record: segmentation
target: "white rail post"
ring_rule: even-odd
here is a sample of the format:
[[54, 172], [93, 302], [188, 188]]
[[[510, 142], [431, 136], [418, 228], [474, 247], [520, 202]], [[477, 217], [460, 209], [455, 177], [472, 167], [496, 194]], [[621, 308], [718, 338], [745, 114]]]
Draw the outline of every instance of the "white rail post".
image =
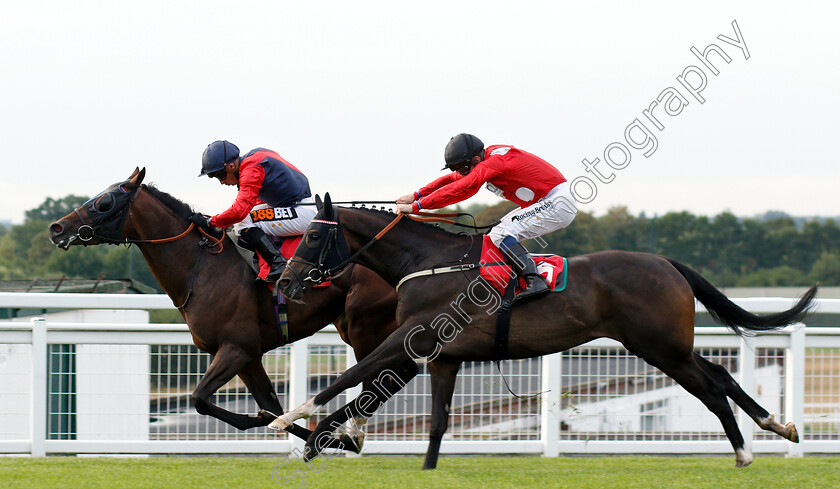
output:
[[559, 453], [560, 419], [562, 392], [561, 394], [562, 362], [562, 353], [558, 352], [542, 357], [542, 382], [541, 389], [544, 393], [540, 398], [541, 418], [541, 438], [544, 447], [543, 456], [548, 457], [557, 457]]
[[[345, 391], [345, 403], [349, 402], [357, 397], [361, 394], [363, 389], [361, 384], [350, 388]], [[347, 344], [346, 348], [346, 352], [345, 371], [356, 365], [357, 361], [356, 362], [355, 354], [351, 346]]]
[[46, 322], [44, 318], [34, 318], [31, 320], [32, 330], [31, 367], [31, 402], [30, 417], [31, 457], [46, 457], [47, 419], [47, 349]]
[[805, 362], [805, 352], [806, 332], [805, 325], [800, 323], [791, 326], [790, 345], [785, 351], [785, 422], [793, 422], [799, 431], [800, 443], [787, 442], [788, 448], [786, 456], [791, 457], [801, 457], [805, 454], [801, 444], [804, 432]]
[[[345, 391], [345, 403], [348, 403], [361, 395], [363, 389], [361, 384], [350, 388]], [[348, 370], [357, 363], [354, 352], [351, 346], [347, 344], [346, 349], [346, 354], [345, 371]], [[358, 454], [348, 451], [344, 454], [349, 458], [357, 458], [362, 456], [361, 452]]]
[[[296, 408], [308, 400], [309, 390], [308, 366], [309, 352], [309, 338], [304, 338], [291, 344], [290, 349], [289, 390], [289, 410]], [[289, 434], [292, 449], [291, 454], [292, 457], [302, 457], [305, 441]], [[303, 420], [303, 426], [306, 426], [307, 421]]]
[[[746, 341], [746, 337], [741, 336], [740, 341], [739, 354], [738, 358], [739, 368], [738, 382], [745, 393], [751, 397], [756, 397], [756, 355], [755, 348]], [[755, 428], [754, 420], [742, 409], [738, 410], [738, 425], [744, 439], [746, 449], [752, 451]]]

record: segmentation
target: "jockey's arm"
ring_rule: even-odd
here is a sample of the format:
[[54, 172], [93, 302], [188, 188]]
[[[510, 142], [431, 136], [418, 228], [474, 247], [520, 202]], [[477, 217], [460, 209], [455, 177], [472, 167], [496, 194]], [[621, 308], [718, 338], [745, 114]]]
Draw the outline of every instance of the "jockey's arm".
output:
[[[457, 177], [454, 178], [449, 175], [442, 177], [434, 182], [434, 184], [448, 177], [451, 181], [447, 184], [443, 185], [429, 195], [423, 196], [412, 204], [414, 212], [424, 209], [438, 209], [456, 204], [471, 197], [477, 193], [485, 182], [494, 175], [483, 165], [478, 165], [466, 176], [453, 172]], [[420, 190], [422, 191], [428, 189], [432, 184]]]
[[446, 186], [465, 177], [457, 172], [453, 171], [440, 177], [418, 190], [414, 195], [416, 200], [431, 194], [437, 190]]
[[262, 186], [265, 175], [265, 169], [260, 165], [253, 165], [246, 168], [241, 168], [239, 176], [239, 190], [236, 198], [232, 206], [226, 210], [212, 217], [210, 222], [214, 226], [221, 228], [229, 226], [242, 221], [259, 201], [258, 194]]
[[[422, 197], [431, 194], [436, 190], [463, 177], [458, 172], [451, 172], [433, 181], [415, 192], [398, 197], [395, 202], [398, 204], [411, 204]], [[405, 212], [409, 212], [407, 209]]]

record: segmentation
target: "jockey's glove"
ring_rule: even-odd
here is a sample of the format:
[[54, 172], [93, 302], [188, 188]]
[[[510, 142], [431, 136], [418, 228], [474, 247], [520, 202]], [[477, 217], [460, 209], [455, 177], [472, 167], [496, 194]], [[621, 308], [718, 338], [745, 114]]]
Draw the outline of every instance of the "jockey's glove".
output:
[[212, 225], [209, 218], [200, 213], [194, 213], [187, 219], [193, 223], [197, 226], [205, 230], [209, 231], [213, 229]]

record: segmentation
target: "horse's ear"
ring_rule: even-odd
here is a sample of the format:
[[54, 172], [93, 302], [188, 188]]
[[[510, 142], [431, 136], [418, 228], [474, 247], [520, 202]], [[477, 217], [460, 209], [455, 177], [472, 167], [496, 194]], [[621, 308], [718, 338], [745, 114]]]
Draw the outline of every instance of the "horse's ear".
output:
[[316, 194], [315, 197], [315, 201], [316, 209], [320, 212], [323, 207], [323, 203], [320, 197], [320, 195]]
[[139, 167], [135, 167], [135, 168], [131, 174], [127, 179], [127, 181], [129, 181], [133, 179], [140, 171]]
[[328, 192], [325, 194], [323, 206], [326, 210], [325, 209], [324, 215], [329, 219], [331, 219], [333, 215], [333, 206], [332, 206], [330, 194]]
[[143, 169], [137, 170], [136, 171], [129, 179], [129, 183], [139, 186], [142, 182], [145, 176], [146, 170], [144, 167]]

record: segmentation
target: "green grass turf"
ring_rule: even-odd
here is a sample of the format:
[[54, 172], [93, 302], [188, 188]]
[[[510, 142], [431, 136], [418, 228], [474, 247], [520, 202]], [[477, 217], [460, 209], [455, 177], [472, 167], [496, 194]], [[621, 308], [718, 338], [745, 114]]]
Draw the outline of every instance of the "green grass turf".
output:
[[750, 468], [738, 469], [734, 468], [734, 457], [667, 457], [621, 456], [544, 458], [534, 457], [442, 457], [436, 471], [421, 471], [422, 458], [373, 456], [352, 459], [341, 457], [318, 459], [311, 469], [299, 460], [277, 457], [155, 457], [147, 459], [52, 457], [37, 459], [0, 457], [0, 489], [21, 488], [179, 488], [346, 488], [549, 488], [600, 489], [641, 488], [645, 489], [686, 488], [791, 489], [840, 488], [840, 457], [813, 456], [797, 459], [758, 455]]

